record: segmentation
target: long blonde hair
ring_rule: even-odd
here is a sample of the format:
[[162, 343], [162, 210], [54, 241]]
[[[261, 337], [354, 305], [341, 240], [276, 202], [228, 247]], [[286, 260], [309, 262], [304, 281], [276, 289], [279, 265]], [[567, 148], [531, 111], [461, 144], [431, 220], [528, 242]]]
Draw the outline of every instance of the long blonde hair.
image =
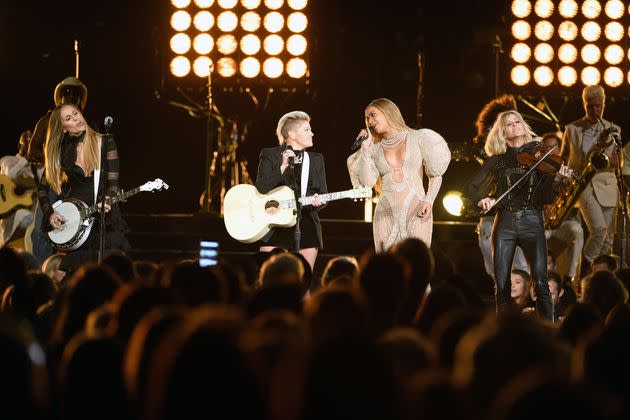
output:
[[490, 156], [502, 154], [506, 152], [507, 148], [506, 120], [509, 115], [513, 115], [517, 117], [523, 125], [525, 133], [524, 137], [526, 143], [536, 140], [534, 138], [535, 134], [519, 113], [513, 110], [509, 110], [498, 114], [497, 118], [490, 131], [487, 136], [484, 149], [487, 155]]
[[[393, 128], [399, 130], [412, 130], [406, 124], [398, 106], [393, 102], [386, 98], [379, 98], [370, 102], [366, 108], [372, 106], [380, 110], [384, 115], [389, 125]], [[382, 139], [382, 135], [374, 133], [373, 134], [374, 141], [377, 142]], [[367, 117], [366, 119], [366, 125], [367, 123]]]
[[[45, 161], [45, 173], [46, 179], [51, 188], [59, 194], [61, 191], [61, 186], [67, 179], [67, 175], [61, 167], [61, 146], [64, 135], [63, 123], [61, 117], [61, 109], [66, 106], [70, 106], [81, 112], [79, 108], [72, 104], [62, 104], [54, 109], [49, 121], [44, 149]], [[83, 159], [85, 163], [86, 175], [90, 175], [94, 170], [99, 168], [99, 148], [101, 135], [93, 130], [87, 123], [85, 137], [83, 141], [85, 145], [82, 149]]]

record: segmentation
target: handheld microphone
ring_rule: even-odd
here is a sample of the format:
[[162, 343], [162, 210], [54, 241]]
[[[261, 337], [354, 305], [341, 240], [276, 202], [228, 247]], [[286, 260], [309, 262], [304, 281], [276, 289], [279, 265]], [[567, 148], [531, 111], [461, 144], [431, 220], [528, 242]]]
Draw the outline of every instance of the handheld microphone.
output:
[[104, 128], [106, 133], [110, 133], [109, 132], [111, 129], [113, 122], [113, 118], [110, 116], [106, 116], [104, 120]]
[[[364, 141], [368, 138], [368, 134], [365, 134], [356, 139], [354, 143], [353, 143], [351, 147], [351, 151], [357, 150], [361, 145], [363, 141]], [[371, 131], [372, 129], [372, 127], [367, 128]]]
[[623, 144], [618, 131], [615, 129], [614, 129], [610, 131], [610, 136], [618, 147], [622, 147], [623, 145]]
[[[288, 160], [289, 166], [292, 170], [294, 168], [295, 164], [295, 158], [294, 156], [290, 156]], [[294, 150], [292, 146], [291, 145], [287, 145], [286, 148], [288, 150], [294, 151], [292, 150]]]

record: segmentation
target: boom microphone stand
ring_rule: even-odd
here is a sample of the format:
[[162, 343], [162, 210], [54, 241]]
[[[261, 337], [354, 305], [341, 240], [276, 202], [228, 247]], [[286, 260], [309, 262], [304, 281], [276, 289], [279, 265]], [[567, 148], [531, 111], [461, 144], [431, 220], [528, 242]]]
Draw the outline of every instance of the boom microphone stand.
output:
[[[105, 144], [111, 134], [110, 132], [113, 120], [110, 116], [107, 116], [104, 121], [104, 134], [101, 141], [100, 164], [100, 183], [103, 187], [101, 197], [100, 217], [99, 226], [100, 226], [99, 233], [99, 239], [98, 260], [99, 264], [102, 260], [104, 248], [105, 220], [105, 209], [107, 186], [107, 172], [105, 169], [106, 158], [105, 157]], [[97, 191], [98, 193], [98, 186]]]
[[[627, 193], [622, 174], [621, 165], [619, 165], [619, 168], [615, 169], [615, 173], [617, 180], [620, 196], [621, 227], [620, 230], [621, 235], [620, 238], [620, 268], [626, 268], [626, 257], [627, 235], [626, 231], [628, 210], [627, 206], [626, 197]], [[617, 144], [616, 152], [618, 161], [620, 164], [622, 161], [622, 142], [618, 137], [614, 139]]]

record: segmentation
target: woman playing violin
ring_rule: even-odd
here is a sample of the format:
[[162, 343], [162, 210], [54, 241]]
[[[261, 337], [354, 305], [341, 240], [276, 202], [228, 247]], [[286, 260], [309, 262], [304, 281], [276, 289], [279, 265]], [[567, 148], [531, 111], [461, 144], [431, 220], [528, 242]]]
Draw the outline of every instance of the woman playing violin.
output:
[[[544, 205], [553, 201], [562, 178], [572, 175], [571, 169], [561, 164], [555, 173], [544, 174], [537, 170], [531, 171], [522, 181], [500, 200], [496, 198], [503, 194], [528, 172], [530, 163], [534, 165], [531, 150], [540, 146], [540, 142], [518, 112], [511, 110], [499, 114], [486, 139], [485, 150], [490, 157], [467, 184], [464, 191], [464, 196], [476, 203], [483, 211], [496, 210], [492, 236], [493, 260], [496, 287], [495, 296], [497, 312], [509, 310], [512, 304], [510, 296], [510, 273], [516, 245], [521, 247], [530, 266], [537, 297], [537, 314], [541, 318], [553, 321], [553, 307], [547, 282], [547, 250], [544, 229]], [[550, 166], [545, 160], [544, 166]]]

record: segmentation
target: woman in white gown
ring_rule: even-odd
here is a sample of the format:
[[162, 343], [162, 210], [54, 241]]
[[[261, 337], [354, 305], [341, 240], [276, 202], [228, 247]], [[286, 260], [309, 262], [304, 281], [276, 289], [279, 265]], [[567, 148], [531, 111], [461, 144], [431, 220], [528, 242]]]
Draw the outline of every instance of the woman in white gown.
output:
[[[413, 130], [406, 125], [399, 109], [392, 101], [382, 98], [371, 102], [365, 109], [365, 121], [368, 128], [361, 131], [357, 137], [366, 136], [359, 151], [350, 156], [347, 163], [353, 186], [374, 186], [380, 176], [381, 182], [381, 194], [375, 211], [373, 226], [375, 248], [377, 252], [385, 251], [393, 244], [408, 237], [417, 237], [430, 246], [432, 235], [432, 207], [442, 182], [442, 176], [450, 163], [451, 155], [447, 144], [441, 135], [430, 129]], [[428, 178], [428, 185], [425, 191], [423, 177], [425, 173]]]

